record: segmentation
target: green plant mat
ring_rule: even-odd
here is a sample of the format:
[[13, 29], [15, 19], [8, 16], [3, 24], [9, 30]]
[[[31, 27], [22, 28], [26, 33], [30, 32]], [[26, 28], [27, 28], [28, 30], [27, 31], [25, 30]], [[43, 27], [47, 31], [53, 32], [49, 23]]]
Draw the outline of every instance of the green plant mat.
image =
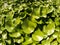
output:
[[0, 0], [0, 45], [60, 45], [60, 0]]

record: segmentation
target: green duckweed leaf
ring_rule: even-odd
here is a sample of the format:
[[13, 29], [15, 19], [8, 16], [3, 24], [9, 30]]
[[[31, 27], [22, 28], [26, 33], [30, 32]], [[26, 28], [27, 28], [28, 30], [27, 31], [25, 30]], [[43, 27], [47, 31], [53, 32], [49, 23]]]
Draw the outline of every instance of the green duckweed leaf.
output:
[[33, 42], [32, 38], [29, 38], [29, 39], [25, 41], [22, 45], [27, 45], [32, 43]]
[[7, 33], [3, 33], [2, 35], [2, 39], [7, 39]]
[[6, 28], [8, 32], [14, 32], [14, 30], [15, 32], [14, 27], [5, 26], [5, 30]]
[[44, 33], [39, 29], [37, 29], [34, 33], [33, 35], [32, 33], [32, 36], [33, 40], [37, 41], [41, 41], [44, 37]]
[[52, 35], [50, 34], [54, 33], [55, 27], [54, 23], [50, 23], [52, 24], [48, 24], [48, 25], [43, 27], [43, 32], [44, 32], [48, 35]]
[[32, 10], [34, 11], [33, 14], [33, 18], [34, 18], [38, 19], [40, 16], [40, 7]]
[[21, 36], [22, 35], [18, 32], [13, 32], [15, 33], [10, 33], [9, 36], [11, 37], [15, 37], [16, 38]]
[[50, 44], [53, 45], [58, 45], [57, 41], [54, 41]]
[[22, 37], [19, 39], [14, 39], [14, 42], [18, 43], [22, 43], [24, 40], [24, 38]]
[[42, 43], [42, 45], [50, 45], [50, 42], [46, 40], [43, 40]]
[[11, 39], [5, 41], [9, 44], [11, 44]]
[[[23, 30], [25, 33], [29, 34], [33, 32], [36, 26], [36, 23], [33, 22], [29, 20], [27, 20], [23, 22], [22, 26]], [[27, 28], [27, 29], [26, 30], [26, 28]]]

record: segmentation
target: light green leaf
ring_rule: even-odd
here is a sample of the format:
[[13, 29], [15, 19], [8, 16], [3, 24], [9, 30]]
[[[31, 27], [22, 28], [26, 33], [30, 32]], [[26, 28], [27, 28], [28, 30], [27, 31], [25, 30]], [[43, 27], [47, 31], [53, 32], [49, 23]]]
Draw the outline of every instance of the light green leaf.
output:
[[58, 45], [57, 41], [54, 41], [50, 44], [53, 45]]
[[32, 17], [38, 19], [40, 16], [40, 7], [32, 10], [34, 11]]
[[24, 32], [28, 34], [32, 33], [34, 30], [36, 26], [36, 23], [33, 22], [29, 20], [27, 20], [23, 22], [22, 27]]
[[25, 40], [24, 39], [22, 36], [21, 39], [14, 39], [14, 42], [19, 43], [21, 43]]
[[33, 40], [37, 41], [41, 41], [44, 37], [44, 33], [39, 29], [37, 29], [34, 33], [33, 35], [32, 33], [32, 36]]
[[48, 25], [43, 27], [43, 32], [44, 32], [48, 35], [52, 35], [50, 34], [54, 33], [55, 27], [54, 23], [50, 23], [52, 24], [48, 24]]
[[13, 32], [15, 33], [10, 33], [9, 36], [11, 37], [15, 37], [16, 38], [21, 36], [22, 35], [18, 32]]
[[43, 40], [42, 43], [42, 45], [50, 45], [50, 42], [47, 40]]
[[9, 44], [11, 44], [11, 39], [5, 41]]
[[25, 41], [22, 45], [27, 45], [32, 43], [33, 42], [32, 38], [29, 38], [29, 39]]

